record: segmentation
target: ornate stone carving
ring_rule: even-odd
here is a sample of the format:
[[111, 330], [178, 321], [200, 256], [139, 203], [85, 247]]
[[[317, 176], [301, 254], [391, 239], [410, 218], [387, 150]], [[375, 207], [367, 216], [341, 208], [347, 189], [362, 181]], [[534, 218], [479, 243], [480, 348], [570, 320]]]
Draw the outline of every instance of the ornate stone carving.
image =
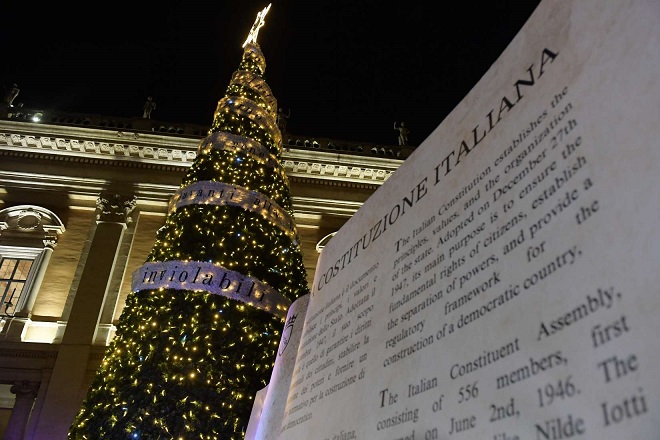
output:
[[99, 195], [96, 202], [97, 210], [97, 220], [100, 221], [126, 223], [131, 223], [132, 221], [131, 214], [137, 205], [137, 198], [133, 196], [126, 198], [118, 194], [114, 194], [108, 198]]
[[24, 230], [34, 230], [38, 228], [41, 224], [41, 215], [32, 208], [29, 208], [22, 211], [18, 214], [17, 221], [17, 228]]
[[46, 248], [54, 249], [57, 245], [57, 237], [48, 237], [43, 240], [44, 246]]
[[33, 382], [24, 380], [22, 381], [17, 381], [10, 387], [10, 392], [14, 394], [19, 398], [26, 398], [33, 399], [37, 397], [38, 390], [40, 384], [37, 382]]

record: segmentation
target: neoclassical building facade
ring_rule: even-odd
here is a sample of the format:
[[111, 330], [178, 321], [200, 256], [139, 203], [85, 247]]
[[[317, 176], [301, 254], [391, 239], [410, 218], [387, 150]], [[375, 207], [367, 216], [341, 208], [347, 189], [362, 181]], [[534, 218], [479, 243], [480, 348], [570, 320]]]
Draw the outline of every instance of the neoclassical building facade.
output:
[[[120, 118], [97, 115], [85, 115], [0, 107], [0, 433], [3, 439], [63, 440], [110, 341], [130, 287], [131, 273], [143, 264], [165, 219], [169, 198], [177, 189], [184, 174], [196, 157], [196, 150], [208, 127], [185, 124], [173, 124], [145, 118]], [[311, 285], [318, 255], [323, 246], [375, 190], [386, 181], [413, 149], [405, 146], [387, 146], [284, 134], [283, 164], [289, 178], [308, 279]]]

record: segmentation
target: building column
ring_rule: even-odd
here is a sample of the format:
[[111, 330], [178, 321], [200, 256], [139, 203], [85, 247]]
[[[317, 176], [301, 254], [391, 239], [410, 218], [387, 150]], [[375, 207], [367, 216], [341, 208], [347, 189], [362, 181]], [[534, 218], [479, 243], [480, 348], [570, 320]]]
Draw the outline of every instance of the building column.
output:
[[2, 440], [23, 440], [28, 420], [39, 388], [39, 384], [35, 382], [25, 381], [16, 381], [9, 391], [16, 395], [15, 402]]
[[97, 227], [92, 240], [64, 334], [45, 397], [43, 407], [36, 425], [34, 440], [65, 439], [72, 423], [79, 410], [86, 393], [86, 376], [91, 348], [95, 338], [110, 282], [119, 253], [120, 244], [136, 202], [134, 197], [127, 200], [118, 195], [113, 195], [109, 200], [101, 196], [97, 201]]

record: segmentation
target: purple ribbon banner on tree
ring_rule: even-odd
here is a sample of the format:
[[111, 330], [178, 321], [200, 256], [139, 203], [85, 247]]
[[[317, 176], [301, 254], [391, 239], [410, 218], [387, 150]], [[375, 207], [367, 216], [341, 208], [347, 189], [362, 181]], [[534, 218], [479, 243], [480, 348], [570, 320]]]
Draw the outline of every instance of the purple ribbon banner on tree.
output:
[[216, 205], [221, 206], [226, 205], [239, 207], [261, 215], [268, 221], [280, 229], [290, 237], [296, 237], [297, 233], [293, 219], [283, 208], [266, 196], [256, 191], [248, 190], [242, 187], [215, 181], [201, 181], [189, 185], [176, 191], [170, 200], [168, 214], [180, 207], [190, 205]]
[[277, 125], [275, 118], [271, 116], [267, 110], [261, 107], [255, 102], [248, 98], [237, 96], [225, 96], [218, 101], [217, 107], [214, 115], [214, 119], [219, 112], [224, 112], [231, 111], [234, 115], [248, 119], [271, 137], [274, 145], [278, 147], [278, 151], [280, 150], [282, 138], [282, 134]]
[[168, 289], [204, 292], [219, 295], [245, 303], [284, 319], [291, 302], [276, 290], [257, 279], [209, 262], [185, 261], [169, 261], [165, 262], [148, 262], [132, 274], [132, 291], [163, 289]]
[[230, 82], [231, 85], [236, 85], [241, 86], [247, 84], [250, 89], [258, 91], [261, 97], [269, 108], [273, 109], [277, 108], [277, 101], [272, 92], [272, 91], [266, 81], [260, 76], [252, 72], [239, 70], [234, 73]]
[[198, 147], [198, 154], [206, 153], [212, 149], [229, 151], [237, 153], [243, 153], [258, 162], [272, 168], [277, 168], [279, 165], [277, 158], [270, 153], [268, 149], [252, 139], [247, 137], [225, 132], [215, 132], [202, 140]]

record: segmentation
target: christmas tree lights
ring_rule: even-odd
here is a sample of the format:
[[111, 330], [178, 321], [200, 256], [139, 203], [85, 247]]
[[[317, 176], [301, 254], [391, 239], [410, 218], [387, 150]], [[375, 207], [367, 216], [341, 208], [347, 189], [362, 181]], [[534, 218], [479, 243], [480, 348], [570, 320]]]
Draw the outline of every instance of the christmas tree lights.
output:
[[278, 346], [288, 304], [309, 291], [294, 219], [288, 180], [280, 164], [282, 137], [276, 123], [277, 103], [264, 79], [265, 60], [256, 39], [270, 5], [258, 15], [245, 45], [242, 60], [215, 112], [209, 135], [200, 142], [197, 157], [170, 202], [168, 214], [145, 264], [133, 274], [133, 288], [119, 321], [117, 331], [79, 413], [69, 431], [69, 439], [242, 439], [249, 419], [255, 393], [267, 384]]

